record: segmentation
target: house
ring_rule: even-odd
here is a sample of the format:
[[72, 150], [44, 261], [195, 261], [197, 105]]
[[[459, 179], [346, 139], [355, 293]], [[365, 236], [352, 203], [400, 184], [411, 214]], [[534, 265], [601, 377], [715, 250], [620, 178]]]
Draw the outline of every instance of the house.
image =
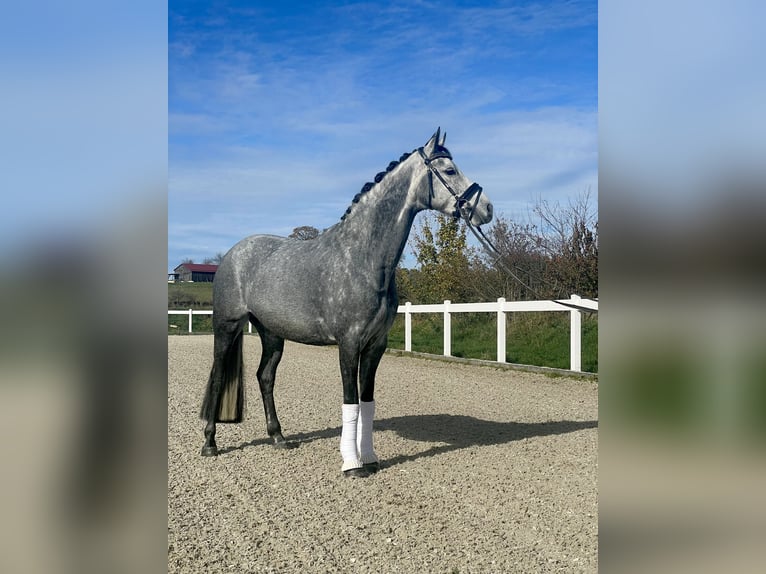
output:
[[212, 282], [214, 278], [218, 265], [210, 264], [182, 263], [174, 269], [175, 278], [180, 281], [207, 282]]

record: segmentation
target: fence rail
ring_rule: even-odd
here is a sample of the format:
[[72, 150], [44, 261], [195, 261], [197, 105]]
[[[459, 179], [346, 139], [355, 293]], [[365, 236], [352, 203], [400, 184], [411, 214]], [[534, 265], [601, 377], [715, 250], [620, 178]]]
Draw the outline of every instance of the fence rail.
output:
[[[448, 299], [441, 304], [425, 305], [413, 305], [409, 302], [399, 306], [397, 312], [404, 315], [405, 329], [405, 351], [412, 351], [412, 315], [418, 313], [439, 313], [443, 315], [443, 356], [451, 356], [451, 314], [456, 313], [495, 313], [497, 322], [497, 362], [506, 363], [506, 313], [521, 312], [568, 312], [570, 316], [570, 371], [582, 372], [582, 309], [598, 311], [598, 300], [584, 299], [572, 294], [570, 298], [561, 302], [578, 308], [568, 307], [552, 301], [507, 301], [501, 297], [496, 302], [476, 303], [452, 303]], [[168, 310], [168, 315], [188, 315], [188, 333], [193, 332], [192, 321], [194, 315], [213, 315], [213, 310], [189, 310]], [[252, 325], [248, 322], [248, 332], [252, 334]]]
[[452, 303], [446, 299], [443, 304], [425, 305], [413, 305], [409, 303], [399, 306], [398, 313], [403, 313], [405, 318], [405, 351], [411, 351], [411, 316], [415, 313], [443, 313], [443, 356], [451, 356], [451, 313], [473, 312], [495, 313], [497, 318], [497, 362], [506, 363], [506, 312], [570, 312], [570, 371], [582, 372], [582, 309], [598, 311], [598, 301], [582, 298], [572, 294], [569, 299], [560, 301], [579, 308], [574, 308], [559, 304], [554, 301], [507, 301], [500, 297], [496, 302], [478, 303]]

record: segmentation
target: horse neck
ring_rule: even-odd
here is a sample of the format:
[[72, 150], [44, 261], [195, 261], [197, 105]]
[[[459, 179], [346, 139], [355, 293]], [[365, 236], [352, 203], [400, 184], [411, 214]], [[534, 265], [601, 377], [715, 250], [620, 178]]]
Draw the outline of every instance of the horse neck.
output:
[[366, 261], [376, 267], [393, 270], [399, 262], [413, 223], [415, 216], [420, 209], [414, 199], [423, 183], [422, 177], [418, 177], [415, 167], [410, 161], [404, 161], [385, 177], [369, 191], [363, 194], [343, 221], [336, 226], [339, 237], [348, 242], [354, 244], [356, 250], [363, 255]]

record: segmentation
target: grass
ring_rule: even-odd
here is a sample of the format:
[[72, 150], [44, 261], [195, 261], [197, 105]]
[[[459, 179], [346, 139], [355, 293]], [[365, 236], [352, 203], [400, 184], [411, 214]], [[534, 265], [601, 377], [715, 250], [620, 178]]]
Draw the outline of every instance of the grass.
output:
[[[168, 315], [168, 334], [188, 334], [188, 315]], [[204, 333], [212, 333], [212, 315], [194, 315], [192, 319], [192, 332], [197, 334]]]
[[[212, 282], [177, 282], [168, 284], [168, 310], [174, 310], [207, 310], [212, 309]], [[168, 334], [188, 334], [188, 315], [168, 315]], [[210, 315], [194, 315], [192, 322], [192, 329], [194, 333], [212, 332], [212, 319]]]
[[[506, 327], [506, 362], [567, 369], [570, 365], [569, 350], [569, 313], [540, 313], [508, 313], [508, 323]], [[452, 355], [457, 357], [496, 360], [496, 319], [493, 313], [454, 313], [452, 317]], [[441, 314], [414, 314], [412, 320], [412, 350], [441, 355], [443, 351], [443, 319]], [[168, 309], [212, 309], [212, 283], [168, 283]], [[598, 326], [597, 315], [584, 314], [582, 324], [582, 370], [589, 372], [598, 372]], [[389, 349], [404, 349], [404, 315], [398, 315], [389, 334]], [[168, 315], [168, 334], [188, 334], [188, 315]], [[194, 315], [192, 327], [194, 333], [212, 333], [212, 320], [210, 315]]]
[[188, 310], [189, 308], [196, 309], [212, 309], [212, 282], [201, 282], [197, 283], [189, 282], [178, 282], [174, 283], [168, 283], [168, 309], [177, 309]]
[[[566, 369], [570, 368], [569, 347], [569, 317], [567, 313], [510, 313], [506, 330], [506, 362]], [[495, 360], [497, 340], [495, 315], [488, 313], [461, 313], [452, 315], [452, 355], [458, 357]], [[414, 314], [412, 321], [412, 351], [439, 354], [443, 354], [443, 318], [441, 314], [425, 315]], [[598, 372], [598, 322], [595, 316], [584, 315], [582, 325], [582, 369], [588, 372]], [[404, 349], [404, 316], [398, 315], [389, 336], [389, 348]]]

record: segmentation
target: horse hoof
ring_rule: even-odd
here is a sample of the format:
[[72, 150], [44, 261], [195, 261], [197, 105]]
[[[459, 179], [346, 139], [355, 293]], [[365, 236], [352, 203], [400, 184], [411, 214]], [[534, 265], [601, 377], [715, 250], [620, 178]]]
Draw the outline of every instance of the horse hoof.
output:
[[285, 440], [280, 441], [276, 441], [273, 443], [273, 447], [280, 450], [297, 448], [298, 443]]
[[369, 463], [365, 463], [362, 468], [366, 470], [371, 474], [377, 473], [380, 469], [380, 463], [376, 461], [377, 462]]
[[370, 476], [371, 472], [363, 466], [364, 467], [351, 469], [342, 472], [345, 478], [365, 478]]
[[201, 455], [205, 457], [216, 456], [218, 455], [218, 450], [216, 446], [203, 446], [201, 453]]

